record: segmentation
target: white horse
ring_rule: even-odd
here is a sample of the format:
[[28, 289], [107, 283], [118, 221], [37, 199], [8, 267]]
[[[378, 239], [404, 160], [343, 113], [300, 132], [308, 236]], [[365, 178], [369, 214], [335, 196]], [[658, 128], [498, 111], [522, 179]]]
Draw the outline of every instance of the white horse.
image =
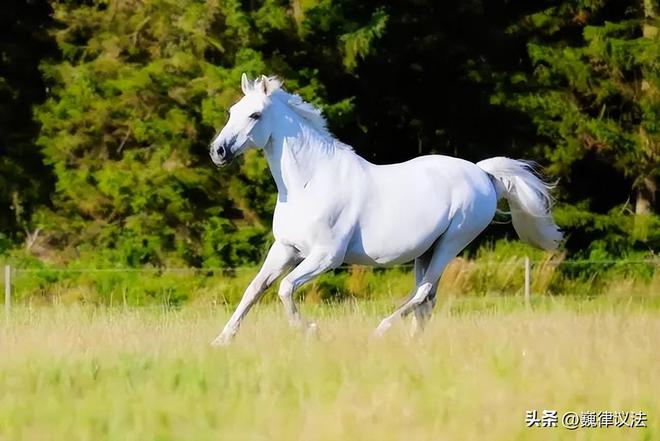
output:
[[448, 263], [489, 225], [494, 216], [498, 199], [507, 198], [510, 207], [513, 225], [521, 239], [540, 248], [555, 250], [562, 236], [550, 213], [549, 186], [537, 177], [527, 162], [497, 157], [474, 163], [451, 157], [436, 155], [423, 156], [400, 164], [374, 165], [356, 154], [351, 147], [330, 135], [320, 111], [297, 96], [283, 91], [277, 78], [264, 76], [252, 82], [243, 74], [241, 84], [244, 97], [231, 107], [228, 122], [211, 144], [210, 155], [216, 166], [224, 165], [251, 147], [263, 149], [278, 190], [278, 197], [273, 220], [274, 243], [257, 275], [249, 285], [231, 318], [213, 344], [227, 344], [237, 332], [244, 317], [268, 286], [287, 270], [292, 269], [280, 282], [278, 293], [292, 326], [316, 326], [303, 320], [294, 302], [293, 293], [300, 286], [314, 277], [343, 263], [382, 266], [398, 264], [414, 260], [415, 290], [408, 300], [380, 323], [375, 332], [380, 336], [398, 318], [414, 311], [413, 329], [420, 330], [433, 309], [439, 279]]

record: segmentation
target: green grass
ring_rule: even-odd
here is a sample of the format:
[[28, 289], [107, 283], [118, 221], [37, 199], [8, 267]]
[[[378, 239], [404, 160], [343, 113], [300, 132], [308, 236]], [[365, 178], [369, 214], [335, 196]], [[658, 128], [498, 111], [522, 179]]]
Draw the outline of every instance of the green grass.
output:
[[[0, 255], [0, 264], [9, 263], [14, 268], [13, 287], [15, 301], [36, 305], [65, 304], [83, 304], [113, 306], [124, 305], [133, 306], [156, 305], [234, 304], [238, 302], [245, 288], [258, 270], [257, 266], [229, 270], [196, 268], [183, 268], [178, 271], [152, 267], [117, 269], [106, 263], [82, 260], [70, 262], [65, 268], [30, 259], [9, 258], [6, 262]], [[645, 256], [636, 260], [633, 256], [622, 256], [616, 261], [601, 260], [565, 261], [563, 254], [554, 254], [534, 249], [520, 242], [499, 241], [491, 246], [479, 248], [469, 259], [467, 254], [452, 261], [443, 273], [439, 291], [445, 295], [464, 296], [502, 296], [522, 293], [524, 280], [524, 256], [531, 258], [531, 289], [534, 294], [592, 296], [614, 292], [647, 294], [660, 291], [660, 261], [657, 257]], [[299, 290], [299, 294], [312, 300], [333, 301], [348, 299], [386, 300], [404, 297], [413, 287], [413, 277], [410, 265], [382, 270], [356, 266], [323, 274], [306, 284]]]
[[[3, 322], [0, 345], [0, 440], [395, 440], [660, 439], [660, 357], [660, 308], [657, 296], [643, 297], [618, 294], [594, 298], [536, 297], [532, 310], [521, 306], [520, 298], [456, 298], [439, 306], [425, 334], [414, 340], [407, 335], [407, 323], [397, 326], [382, 340], [370, 340], [371, 331], [393, 302], [356, 301], [335, 305], [303, 303], [303, 312], [317, 321], [321, 333], [313, 339], [287, 327], [280, 305], [269, 303], [256, 306], [233, 345], [218, 350], [207, 346], [227, 319], [229, 311], [199, 304], [174, 310], [156, 307], [136, 309], [73, 306], [16, 308], [10, 322]], [[615, 428], [601, 429], [525, 428], [524, 420], [526, 409], [569, 411], [640, 410], [648, 413], [648, 428]]]

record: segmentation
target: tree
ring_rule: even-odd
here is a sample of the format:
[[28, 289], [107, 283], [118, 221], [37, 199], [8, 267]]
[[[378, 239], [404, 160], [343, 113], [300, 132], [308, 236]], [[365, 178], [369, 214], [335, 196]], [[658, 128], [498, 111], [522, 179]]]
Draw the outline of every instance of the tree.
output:
[[[657, 2], [642, 0], [632, 8], [629, 1], [563, 0], [558, 2], [416, 0], [412, 2], [329, 0], [212, 0], [206, 3], [193, 0], [101, 0], [89, 2], [52, 2], [55, 23], [49, 27], [59, 53], [42, 61], [42, 72], [49, 89], [48, 100], [34, 111], [40, 128], [38, 143], [48, 170], [30, 168], [16, 149], [1, 161], [9, 176], [41, 176], [40, 180], [14, 185], [30, 203], [32, 226], [43, 228], [36, 250], [55, 250], [56, 259], [99, 258], [103, 263], [140, 264], [233, 265], [258, 261], [269, 239], [275, 189], [261, 154], [253, 152], [228, 169], [215, 170], [208, 159], [208, 144], [216, 130], [224, 124], [226, 110], [239, 96], [239, 75], [270, 73], [283, 77], [287, 89], [322, 107], [334, 133], [375, 163], [399, 162], [420, 154], [441, 153], [477, 160], [499, 154], [541, 160], [560, 181], [560, 222], [572, 232], [568, 250], [605, 249], [609, 253], [657, 246], [657, 217], [653, 212], [657, 176], [658, 112]], [[35, 181], [39, 189], [51, 189], [49, 169], [55, 180], [50, 202], [27, 191]], [[1, 191], [0, 198], [11, 202], [12, 191]], [[636, 209], [627, 208], [626, 199], [633, 198]], [[635, 222], [628, 212], [640, 212]]]
[[[42, 127], [38, 142], [57, 179], [52, 210], [42, 210], [35, 216], [47, 233], [48, 246], [62, 250], [64, 259], [97, 254], [100, 259], [132, 265], [145, 264], [237, 264], [258, 259], [265, 239], [263, 215], [268, 208], [271, 193], [260, 192], [271, 179], [249, 158], [240, 169], [215, 170], [208, 159], [208, 145], [214, 130], [224, 122], [226, 110], [238, 96], [237, 85], [242, 72], [261, 73], [266, 69], [261, 55], [253, 49], [250, 19], [235, 1], [201, 3], [194, 1], [126, 1], [82, 5], [54, 3], [55, 18], [60, 25], [52, 31], [63, 59], [44, 63], [43, 72], [51, 87], [50, 99], [35, 112]], [[258, 182], [247, 190], [236, 190], [248, 176]]]
[[305, 40], [314, 42], [323, 61], [315, 62], [314, 66], [320, 66], [322, 83], [334, 101], [344, 100], [351, 103], [350, 118], [342, 120], [337, 132], [356, 147], [365, 157], [378, 163], [401, 161], [421, 154], [440, 153], [475, 160], [498, 154], [521, 154], [516, 139], [527, 135], [511, 128], [520, 128], [520, 113], [504, 106], [494, 105], [489, 101], [494, 85], [493, 72], [514, 68], [525, 47], [505, 32], [506, 26], [524, 7], [506, 1], [482, 2], [417, 0], [413, 2], [353, 1], [322, 2], [307, 12]]
[[38, 67], [42, 58], [52, 53], [53, 49], [46, 32], [50, 23], [50, 7], [46, 1], [24, 1], [14, 0], [3, 3], [3, 12], [0, 17], [0, 251], [14, 243], [25, 242], [29, 246], [38, 233], [30, 223], [31, 214], [38, 205], [46, 203], [52, 186], [52, 179], [42, 160], [39, 150], [34, 143], [39, 127], [32, 121], [32, 106], [45, 99], [45, 88]]
[[[52, 32], [62, 57], [44, 62], [43, 73], [51, 88], [49, 100], [35, 112], [42, 129], [38, 142], [57, 179], [52, 209], [41, 209], [33, 218], [45, 231], [41, 242], [65, 260], [96, 255], [102, 260], [132, 265], [148, 264], [233, 265], [258, 261], [270, 234], [269, 223], [275, 200], [274, 186], [262, 157], [253, 151], [238, 166], [215, 170], [208, 158], [208, 145], [215, 130], [224, 123], [227, 108], [239, 97], [239, 79], [242, 71], [254, 75], [268, 72], [283, 75], [288, 87], [314, 103], [323, 105], [331, 118], [351, 109], [349, 99], [325, 104], [325, 91], [316, 69], [299, 67], [313, 61], [314, 47], [302, 37], [306, 12], [318, 7], [317, 1], [291, 6], [286, 2], [269, 0], [244, 6], [238, 1], [214, 1], [203, 4], [195, 1], [130, 1], [53, 4], [58, 25]], [[357, 47], [351, 57], [363, 56], [366, 49]]]
[[644, 46], [648, 46], [650, 58], [643, 63], [641, 85], [641, 101], [644, 114], [644, 121], [640, 126], [640, 139], [642, 146], [655, 157], [656, 167], [655, 173], [645, 173], [637, 183], [636, 214], [640, 215], [649, 214], [653, 209], [656, 202], [657, 189], [657, 178], [660, 173], [657, 169], [660, 137], [660, 83], [660, 34], [657, 21], [659, 6], [657, 0], [643, 0], [642, 41]]
[[[542, 140], [539, 144], [551, 165], [549, 171], [563, 179], [563, 199], [572, 204], [560, 219], [566, 227], [576, 229], [574, 239], [582, 238], [582, 244], [572, 244], [574, 248], [600, 249], [604, 247], [610, 252], [620, 253], [636, 242], [642, 249], [657, 246], [657, 216], [651, 214], [660, 169], [658, 160], [660, 136], [660, 97], [657, 92], [660, 81], [660, 39], [651, 32], [642, 32], [651, 18], [639, 4], [621, 1], [568, 0], [528, 15], [510, 28], [510, 32], [527, 35], [531, 72], [506, 73], [500, 93], [494, 96], [495, 103], [507, 103], [529, 115]], [[629, 199], [634, 199], [635, 208], [627, 211], [647, 216], [643, 228], [629, 216], [623, 216]], [[606, 234], [611, 236], [607, 245], [601, 240]], [[579, 234], [578, 229], [585, 231], [598, 234]]]

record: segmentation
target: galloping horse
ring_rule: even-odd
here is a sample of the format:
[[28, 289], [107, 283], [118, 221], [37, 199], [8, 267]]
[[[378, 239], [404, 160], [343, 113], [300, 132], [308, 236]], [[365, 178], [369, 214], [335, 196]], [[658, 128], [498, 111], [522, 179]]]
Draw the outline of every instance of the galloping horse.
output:
[[244, 97], [231, 107], [228, 122], [211, 144], [210, 155], [216, 166], [223, 166], [248, 149], [263, 149], [279, 194], [273, 220], [273, 234], [275, 239], [259, 272], [247, 288], [238, 306], [221, 333], [212, 343], [216, 345], [227, 344], [237, 332], [242, 321], [251, 307], [280, 275], [292, 269], [280, 282], [278, 293], [291, 325], [315, 327], [302, 318], [294, 302], [293, 293], [301, 285], [322, 273], [346, 263], [379, 266], [393, 265], [414, 260], [415, 290], [407, 301], [381, 322], [375, 332], [380, 336], [400, 317], [414, 312], [414, 329], [421, 330], [434, 305], [439, 279], [448, 263], [490, 224], [495, 214], [497, 201], [505, 197], [509, 204], [514, 228], [523, 241], [544, 249], [555, 249], [563, 237], [550, 212], [550, 186], [537, 177], [528, 162], [499, 157], [491, 158], [475, 164], [461, 159], [438, 155], [422, 156], [403, 163], [387, 165], [374, 165], [355, 153], [352, 148], [332, 136], [320, 111], [297, 96], [284, 91], [278, 78], [262, 76], [253, 82], [243, 74], [241, 84]]

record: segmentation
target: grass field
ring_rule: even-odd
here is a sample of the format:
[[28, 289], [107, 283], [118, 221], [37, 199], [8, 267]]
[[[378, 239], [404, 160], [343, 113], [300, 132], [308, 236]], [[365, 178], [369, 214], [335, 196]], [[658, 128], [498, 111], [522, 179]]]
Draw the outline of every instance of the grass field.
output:
[[[65, 307], [15, 308], [10, 322], [3, 322], [0, 345], [0, 440], [397, 440], [660, 439], [660, 310], [657, 296], [639, 298], [618, 295], [587, 299], [539, 297], [531, 310], [521, 307], [519, 298], [458, 299], [439, 308], [425, 335], [412, 340], [407, 334], [407, 324], [395, 328], [383, 340], [370, 340], [370, 334], [382, 314], [392, 308], [392, 302], [349, 302], [338, 305], [303, 305], [303, 311], [319, 323], [320, 334], [313, 339], [287, 327], [280, 306], [273, 302], [257, 306], [233, 345], [219, 350], [208, 345], [229, 314], [224, 309], [195, 306], [180, 310]], [[526, 428], [525, 411], [555, 409], [561, 414], [568, 411], [645, 411], [648, 415], [648, 428]]]

